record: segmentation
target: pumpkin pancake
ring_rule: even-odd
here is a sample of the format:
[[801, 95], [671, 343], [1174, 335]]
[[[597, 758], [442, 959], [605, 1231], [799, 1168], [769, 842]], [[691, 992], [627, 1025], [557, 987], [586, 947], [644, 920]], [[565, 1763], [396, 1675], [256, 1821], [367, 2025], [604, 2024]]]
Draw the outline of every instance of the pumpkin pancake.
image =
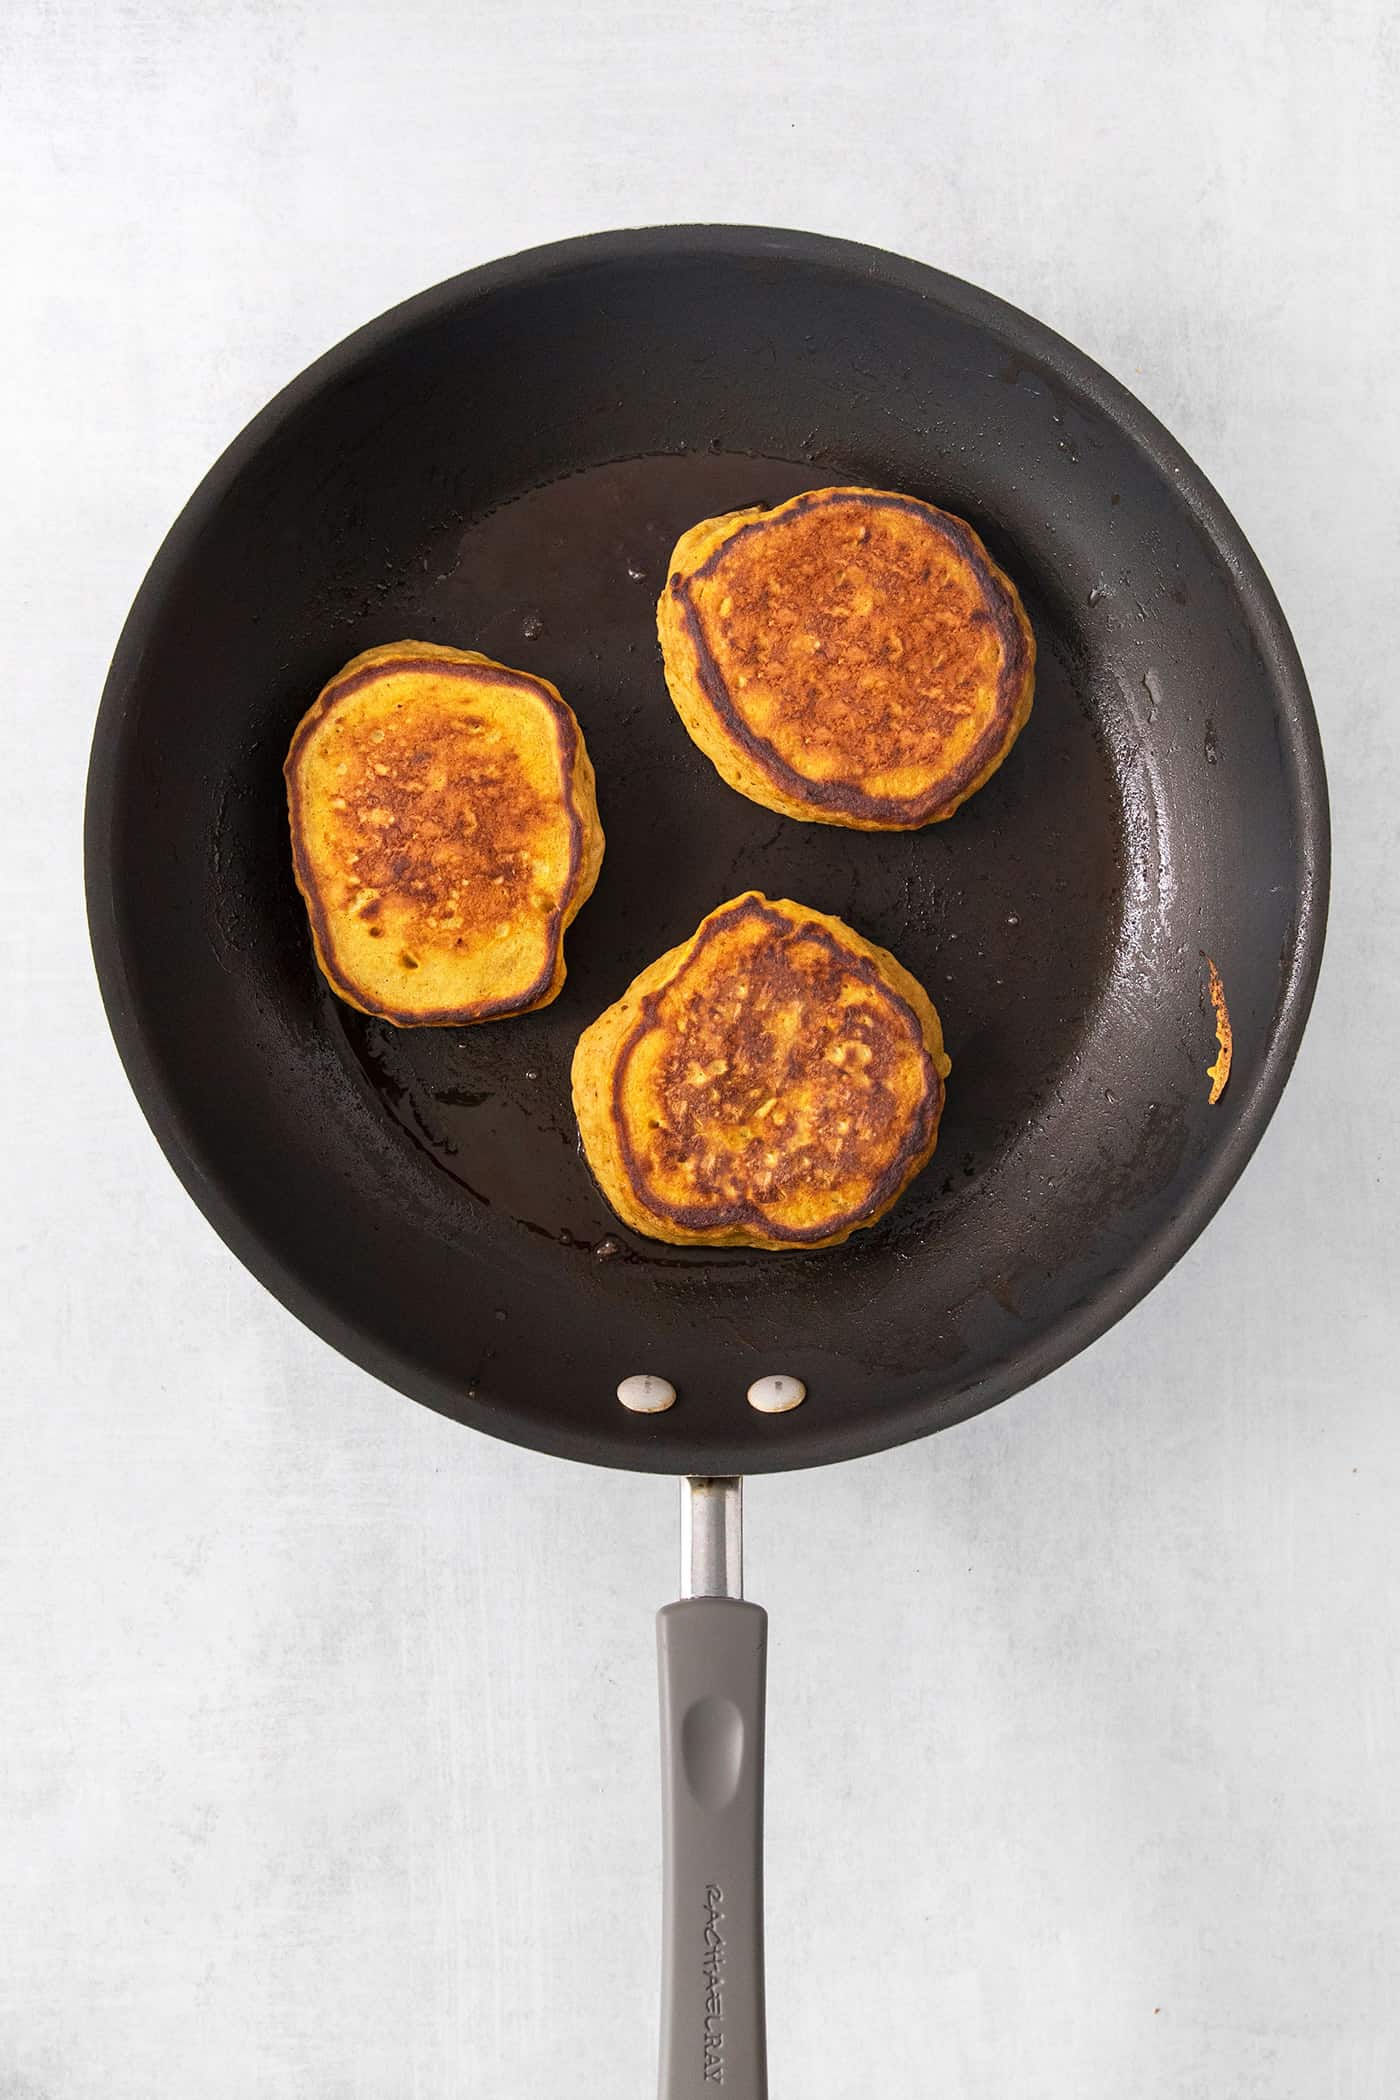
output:
[[836, 1245], [886, 1214], [934, 1151], [949, 1065], [937, 1012], [919, 983], [889, 954], [834, 917], [748, 891], [707, 916], [693, 937], [655, 961], [581, 1037], [573, 1062], [574, 1102], [586, 1156], [606, 1196], [624, 1223], [656, 1240], [788, 1250]]
[[968, 523], [915, 498], [889, 491], [841, 487], [804, 493], [770, 510], [750, 509], [702, 521], [679, 539], [657, 610], [667, 687], [690, 735], [728, 783], [751, 800], [793, 818], [872, 830], [911, 830], [948, 817], [996, 771], [1031, 714], [1036, 644], [1018, 594]]
[[285, 766], [295, 875], [309, 914], [317, 962], [339, 998], [398, 1026], [465, 1025], [532, 1010], [554, 1000], [564, 980], [563, 933], [595, 885], [603, 851], [592, 768], [576, 718], [550, 681], [502, 666], [476, 653], [411, 641], [376, 648], [356, 657], [324, 688], [294, 734]]

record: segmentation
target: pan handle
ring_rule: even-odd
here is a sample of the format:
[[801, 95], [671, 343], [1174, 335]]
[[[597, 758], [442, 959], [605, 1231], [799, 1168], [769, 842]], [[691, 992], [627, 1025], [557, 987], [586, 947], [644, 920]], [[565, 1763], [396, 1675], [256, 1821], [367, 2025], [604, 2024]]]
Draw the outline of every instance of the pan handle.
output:
[[762, 1917], [762, 1823], [766, 1613], [741, 1599], [741, 1482], [709, 1479], [688, 1481], [683, 1487], [683, 1599], [658, 1613], [663, 1799], [663, 1958], [659, 2100], [705, 2100], [722, 2092], [732, 2100], [767, 2100]]

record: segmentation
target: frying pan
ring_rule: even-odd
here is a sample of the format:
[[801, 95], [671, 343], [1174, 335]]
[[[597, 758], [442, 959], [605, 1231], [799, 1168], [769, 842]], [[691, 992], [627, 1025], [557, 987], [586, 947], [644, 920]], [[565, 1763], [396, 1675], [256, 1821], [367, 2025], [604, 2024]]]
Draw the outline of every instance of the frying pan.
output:
[[[1328, 852], [1325, 774], [1303, 674], [1271, 589], [1220, 498], [1155, 420], [1096, 365], [1032, 319], [966, 283], [869, 248], [793, 232], [698, 226], [615, 233], [557, 244], [468, 273], [391, 311], [320, 360], [248, 426], [197, 490], [151, 567], [117, 648], [95, 732], [87, 815], [87, 900], [102, 994], [130, 1080], [175, 1170], [226, 1242], [289, 1308], [362, 1367], [463, 1424], [565, 1457], [689, 1477], [683, 1589], [660, 1617], [667, 1819], [662, 2095], [765, 2091], [759, 1881], [764, 1615], [739, 1599], [738, 1476], [864, 1454], [950, 1425], [1026, 1386], [1094, 1339], [1162, 1276], [1229, 1192], [1277, 1102], [1306, 1018], [1323, 944]], [[1039, 641], [1036, 711], [1006, 765], [952, 821], [912, 835], [861, 834], [780, 820], [726, 789], [683, 732], [661, 683], [652, 609], [678, 532], [705, 515], [837, 482], [900, 488], [967, 516], [1020, 587]], [[717, 903], [750, 885], [835, 913], [900, 956], [936, 998], [954, 1063], [938, 1154], [888, 1220], [841, 1249], [782, 1255], [658, 1246], [622, 1228], [594, 1188], [577, 1145], [566, 1082], [580, 1029]], [[565, 991], [540, 1014], [474, 1030], [399, 1031], [338, 1004], [319, 977], [291, 875], [280, 769], [293, 725], [327, 677], [359, 649], [408, 637], [467, 645], [554, 679], [579, 714], [596, 767], [608, 849], [598, 889], [570, 936]], [[805, 1404], [779, 1417], [746, 1406], [746, 1387], [766, 1373], [803, 1381]], [[677, 1387], [669, 1413], [628, 1414], [614, 1388], [643, 1371]], [[1210, 1078], [1222, 1010], [1233, 1027], [1233, 1067], [1218, 1100]]]

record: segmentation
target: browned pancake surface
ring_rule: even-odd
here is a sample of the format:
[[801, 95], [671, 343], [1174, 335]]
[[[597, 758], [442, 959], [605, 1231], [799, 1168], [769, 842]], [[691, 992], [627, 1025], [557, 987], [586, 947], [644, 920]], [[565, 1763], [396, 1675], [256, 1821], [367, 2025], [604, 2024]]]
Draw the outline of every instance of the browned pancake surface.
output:
[[1017, 594], [967, 523], [913, 498], [882, 490], [834, 489], [798, 497], [772, 511], [704, 521], [679, 542], [658, 617], [669, 686], [686, 726], [733, 786], [783, 813], [872, 828], [912, 828], [950, 814], [999, 765], [1030, 711], [1035, 646]]
[[298, 729], [286, 764], [294, 859], [322, 968], [342, 998], [403, 1025], [465, 1023], [528, 1010], [553, 996], [563, 978], [562, 933], [593, 885], [602, 851], [591, 772], [574, 717], [551, 684], [469, 653], [410, 643], [368, 652], [328, 685]]
[[828, 916], [749, 893], [712, 913], [690, 943], [660, 959], [583, 1038], [575, 1061], [575, 1097], [586, 1149], [604, 1187], [623, 1217], [657, 1237], [773, 1247], [834, 1244], [887, 1209], [933, 1150], [947, 1066], [936, 1014], [919, 986], [891, 957]]

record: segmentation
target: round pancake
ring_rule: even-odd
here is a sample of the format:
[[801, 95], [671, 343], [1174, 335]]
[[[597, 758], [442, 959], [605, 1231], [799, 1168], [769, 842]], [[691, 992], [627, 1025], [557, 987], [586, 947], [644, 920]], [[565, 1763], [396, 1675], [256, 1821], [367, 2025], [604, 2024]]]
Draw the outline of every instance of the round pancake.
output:
[[938, 1015], [921, 985], [891, 956], [836, 918], [749, 891], [709, 914], [694, 936], [654, 962], [581, 1037], [573, 1062], [573, 1096], [585, 1153], [604, 1193], [626, 1225], [659, 1241], [781, 1250], [833, 1246], [883, 1217], [933, 1153], [949, 1069]]
[[1031, 712], [1036, 644], [1018, 594], [969, 524], [931, 505], [895, 492], [845, 487], [808, 492], [768, 510], [747, 510], [703, 521], [680, 538], [658, 606], [658, 629], [668, 687], [686, 729], [729, 784], [757, 803], [794, 818], [873, 830], [915, 829], [950, 816], [1001, 764]]
[[318, 965], [342, 1001], [400, 1026], [467, 1025], [532, 1010], [554, 999], [564, 980], [563, 934], [596, 882], [603, 851], [591, 766], [576, 718], [551, 683], [470, 652], [415, 641], [367, 650], [330, 681], [296, 729], [285, 765], [295, 876], [307, 908]]

